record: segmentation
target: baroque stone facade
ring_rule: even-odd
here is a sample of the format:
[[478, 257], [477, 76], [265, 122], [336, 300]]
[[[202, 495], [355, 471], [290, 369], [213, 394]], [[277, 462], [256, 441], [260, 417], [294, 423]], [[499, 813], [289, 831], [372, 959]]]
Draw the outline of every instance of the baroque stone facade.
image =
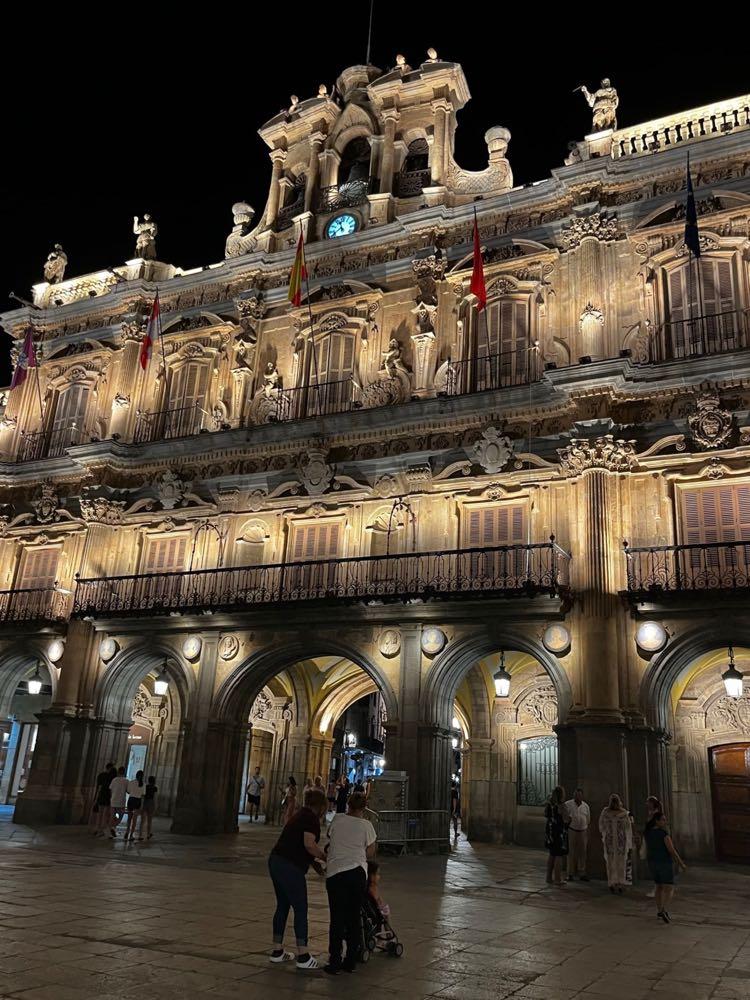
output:
[[[720, 675], [708, 668], [728, 645], [750, 649], [747, 542], [750, 534], [750, 97], [627, 128], [604, 128], [575, 144], [567, 160], [534, 186], [513, 187], [507, 128], [488, 128], [488, 168], [472, 174], [454, 161], [455, 117], [470, 95], [460, 64], [431, 57], [417, 68], [349, 67], [335, 89], [293, 103], [259, 130], [272, 159], [268, 198], [262, 213], [238, 202], [223, 263], [189, 273], [157, 259], [153, 219], [135, 220], [139, 257], [118, 267], [75, 278], [60, 246], [50, 255], [33, 303], [1, 317], [12, 351], [33, 331], [45, 422], [41, 424], [35, 374], [5, 397], [0, 433], [0, 715], [14, 714], [38, 661], [46, 673], [39, 728], [31, 772], [0, 787], [22, 820], [80, 821], [104, 758], [126, 755], [135, 698], [150, 759], [163, 767], [176, 831], [232, 831], [247, 771], [256, 759], [271, 776], [328, 774], [337, 724], [353, 701], [379, 691], [384, 703], [387, 767], [409, 774], [411, 808], [445, 808], [452, 774], [460, 769], [463, 817], [470, 836], [540, 842], [542, 775], [583, 788], [595, 810], [616, 790], [639, 818], [651, 792], [680, 808], [680, 795], [712, 796], [708, 755], [719, 722], [722, 745], [748, 743], [745, 708], [716, 700], [706, 710], [699, 749], [683, 700], [695, 678], [710, 678], [706, 699], [723, 695]], [[684, 244], [685, 151], [690, 149], [703, 256], [694, 261]], [[142, 371], [138, 355], [158, 285], [165, 347]], [[679, 832], [693, 853], [729, 855], [706, 823], [699, 829], [687, 808]], [[288, 299], [289, 276], [300, 232], [305, 237], [308, 277], [298, 309]], [[471, 286], [474, 209], [484, 258], [488, 302], [481, 312]], [[668, 639], [647, 657], [634, 636], [643, 620], [663, 624]], [[154, 682], [169, 677], [167, 723], [156, 725]], [[496, 698], [492, 681], [502, 654], [511, 674], [511, 695]], [[571, 641], [555, 654], [541, 640], [552, 625], [564, 625]], [[46, 655], [53, 638], [66, 640], [59, 663]]]

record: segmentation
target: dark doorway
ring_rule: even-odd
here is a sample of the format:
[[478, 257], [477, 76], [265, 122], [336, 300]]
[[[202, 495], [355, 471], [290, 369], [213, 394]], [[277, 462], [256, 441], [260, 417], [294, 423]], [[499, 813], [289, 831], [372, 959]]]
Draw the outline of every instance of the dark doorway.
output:
[[716, 849], [718, 859], [746, 863], [750, 862], [750, 743], [737, 743], [709, 749]]

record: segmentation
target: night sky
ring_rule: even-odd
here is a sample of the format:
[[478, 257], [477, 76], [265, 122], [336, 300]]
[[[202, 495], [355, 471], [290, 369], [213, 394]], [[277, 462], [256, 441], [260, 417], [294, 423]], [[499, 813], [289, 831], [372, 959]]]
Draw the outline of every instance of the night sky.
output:
[[[1, 75], [4, 101], [0, 268], [0, 307], [14, 307], [5, 295], [11, 290], [26, 298], [54, 242], [61, 242], [69, 256], [68, 277], [120, 263], [133, 255], [132, 216], [150, 212], [159, 224], [158, 257], [186, 268], [221, 260], [233, 202], [244, 198], [263, 212], [271, 165], [256, 128], [289, 104], [289, 95], [313, 96], [320, 82], [331, 88], [342, 67], [365, 62], [369, 0], [353, 0], [348, 4], [296, 3], [234, 6], [232, 15], [208, 24], [210, 8], [174, 7], [171, 17], [128, 6], [143, 16], [118, 16], [116, 8], [100, 9], [101, 29], [90, 18], [74, 24], [65, 14], [47, 24], [35, 7], [36, 20], [6, 37]], [[661, 25], [651, 10], [647, 30], [641, 6], [583, 4], [565, 18], [549, 16], [542, 4], [515, 8], [462, 3], [454, 7], [375, 0], [371, 62], [385, 70], [391, 68], [399, 51], [416, 67], [433, 45], [441, 58], [461, 62], [473, 97], [459, 117], [457, 160], [471, 170], [486, 164], [485, 129], [504, 124], [513, 133], [508, 153], [517, 184], [548, 177], [551, 168], [562, 165], [568, 140], [581, 138], [591, 129], [591, 114], [581, 94], [570, 93], [581, 82], [593, 89], [608, 75], [620, 94], [619, 125], [626, 125], [749, 91], [750, 83], [745, 40], [729, 31], [716, 32], [717, 44], [706, 43], [672, 7]], [[260, 11], [273, 11], [279, 25], [264, 27]], [[5, 362], [0, 358], [0, 384], [8, 384]], [[501, 11], [508, 11], [508, 28], [502, 26]]]

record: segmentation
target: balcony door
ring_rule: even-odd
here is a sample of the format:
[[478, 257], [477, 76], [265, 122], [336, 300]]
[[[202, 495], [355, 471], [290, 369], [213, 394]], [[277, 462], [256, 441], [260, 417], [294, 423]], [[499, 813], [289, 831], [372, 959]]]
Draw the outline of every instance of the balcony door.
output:
[[[722, 582], [728, 585], [746, 585], [750, 571], [750, 485], [733, 484], [692, 490], [681, 490], [681, 523], [683, 544], [696, 547], [688, 551], [682, 571], [689, 575], [689, 582], [701, 587]], [[722, 545], [716, 543], [735, 543]]]
[[14, 589], [10, 595], [6, 595], [13, 603], [13, 617], [21, 618], [42, 617], [53, 612], [54, 589], [57, 578], [61, 549], [57, 547], [35, 547], [24, 549], [21, 556]]
[[527, 523], [525, 504], [499, 503], [466, 508], [463, 535], [464, 547], [481, 551], [473, 552], [465, 563], [464, 569], [469, 571], [472, 589], [481, 589], [494, 585], [516, 587], [527, 573], [527, 552], [525, 548], [495, 551], [487, 551], [498, 547], [513, 546], [525, 546], [527, 541]]
[[309, 565], [287, 567], [285, 590], [290, 597], [317, 595], [323, 597], [332, 589], [340, 577], [337, 561], [342, 556], [343, 534], [343, 521], [339, 519], [324, 519], [305, 523], [295, 523], [291, 524], [289, 550], [291, 563], [309, 562]]
[[206, 361], [185, 362], [170, 372], [170, 380], [168, 402], [168, 411], [164, 418], [163, 435], [168, 438], [188, 436], [197, 432], [208, 424], [206, 413], [210, 371], [209, 365]]
[[476, 386], [478, 390], [498, 388], [504, 386], [524, 384], [529, 381], [529, 297], [516, 298], [502, 297], [488, 303], [485, 316], [477, 315]]
[[668, 278], [670, 350], [666, 355], [678, 358], [733, 349], [738, 345], [739, 331], [735, 312], [736, 302], [732, 264], [730, 260], [703, 257], [697, 262], [687, 263], [671, 271]]
[[[147, 576], [138, 583], [145, 589], [141, 599], [160, 605], [171, 606], [181, 604], [185, 594], [193, 585], [184, 573], [186, 564], [188, 538], [186, 534], [173, 535], [148, 538], [144, 549], [141, 573]], [[173, 576], [164, 574], [178, 574]]]
[[66, 448], [79, 443], [83, 440], [84, 430], [89, 397], [89, 387], [80, 383], [74, 383], [58, 393], [56, 399], [50, 429], [48, 452], [50, 456], [62, 455]]
[[345, 412], [350, 409], [352, 397], [352, 379], [354, 372], [355, 348], [355, 336], [349, 331], [333, 331], [322, 336], [318, 335], [314, 336], [314, 355], [311, 354], [308, 382], [309, 387], [307, 406], [308, 414]]

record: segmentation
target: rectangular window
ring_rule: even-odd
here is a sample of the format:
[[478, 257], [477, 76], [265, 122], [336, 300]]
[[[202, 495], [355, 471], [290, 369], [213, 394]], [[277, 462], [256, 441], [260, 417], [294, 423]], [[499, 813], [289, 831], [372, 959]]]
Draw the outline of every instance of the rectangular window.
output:
[[518, 741], [518, 804], [525, 806], [543, 806], [558, 783], [558, 742], [555, 736], [545, 736]]
[[168, 412], [165, 417], [164, 436], [169, 438], [187, 436], [199, 432], [207, 423], [206, 410], [210, 371], [208, 363], [204, 361], [186, 363], [171, 371], [170, 378]]
[[20, 564], [17, 583], [17, 589], [52, 589], [56, 581], [60, 554], [60, 547], [48, 547], [46, 548], [30, 548], [24, 550]]
[[341, 564], [336, 561], [342, 556], [343, 532], [343, 521], [330, 519], [304, 524], [292, 524], [289, 550], [291, 563], [321, 560], [310, 565], [297, 567], [291, 566], [286, 569], [285, 597], [294, 599], [298, 597], [325, 597], [336, 593], [338, 582], [346, 571], [340, 571]]
[[[480, 551], [472, 552], [468, 559], [464, 558], [476, 589], [491, 585], [517, 587], [527, 571], [528, 551], [525, 547], [527, 542], [526, 504], [498, 503], [493, 505], [467, 506], [464, 511], [463, 547]], [[497, 548], [505, 546], [513, 547], [506, 550]]]
[[332, 332], [315, 343], [315, 356], [311, 361], [311, 370], [309, 374], [308, 414], [343, 412], [350, 408], [352, 397], [352, 379], [354, 368], [355, 337], [349, 332]]
[[733, 349], [739, 334], [732, 266], [731, 260], [721, 259], [701, 258], [699, 264], [690, 263], [670, 271], [668, 279], [669, 311], [669, 324], [672, 354], [675, 358]]
[[529, 308], [527, 299], [500, 298], [488, 304], [485, 317], [477, 316], [477, 389], [492, 388], [526, 383], [528, 379], [529, 353]]
[[734, 484], [696, 489], [681, 489], [681, 537], [683, 544], [698, 546], [724, 542], [749, 543], [721, 547], [690, 550], [688, 562], [693, 573], [704, 569], [737, 571], [742, 574], [748, 574], [750, 554], [750, 484]]
[[89, 392], [88, 387], [82, 384], [74, 383], [59, 393], [56, 400], [50, 431], [48, 454], [52, 456], [61, 455], [70, 445], [79, 444], [84, 440], [86, 415]]
[[319, 560], [335, 558], [341, 555], [339, 548], [341, 532], [343, 525], [340, 520], [324, 520], [313, 523], [292, 525], [291, 556], [293, 561]]
[[147, 539], [143, 561], [142, 574], [160, 573], [183, 572], [185, 567], [188, 537], [184, 534]]

